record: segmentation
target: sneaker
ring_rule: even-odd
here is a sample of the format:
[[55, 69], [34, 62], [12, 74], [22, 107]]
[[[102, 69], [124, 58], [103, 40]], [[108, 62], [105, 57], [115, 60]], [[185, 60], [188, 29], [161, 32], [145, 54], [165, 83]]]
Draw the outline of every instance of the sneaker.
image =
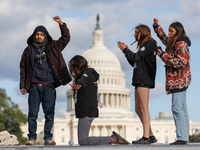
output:
[[27, 141], [25, 145], [34, 145], [32, 146], [36, 145], [35, 140], [33, 139], [31, 139]]
[[44, 145], [56, 145], [56, 142], [53, 140], [45, 140]]
[[155, 136], [151, 136], [149, 137], [151, 142], [152, 143], [156, 143], [157, 142], [157, 138], [156, 140]]
[[188, 143], [186, 142], [188, 141], [178, 140], [172, 143], [169, 144], [171, 145], [186, 145]]
[[151, 144], [151, 141], [149, 137], [147, 140], [145, 140], [142, 138], [140, 138], [140, 139], [136, 141], [132, 141], [132, 144]]

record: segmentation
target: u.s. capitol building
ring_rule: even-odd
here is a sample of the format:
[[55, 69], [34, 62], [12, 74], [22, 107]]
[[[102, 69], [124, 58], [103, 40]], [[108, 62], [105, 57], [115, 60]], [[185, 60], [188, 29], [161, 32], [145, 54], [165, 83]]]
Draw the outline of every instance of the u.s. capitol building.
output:
[[[93, 42], [92, 46], [88, 50], [84, 52], [82, 56], [85, 57], [91, 67], [94, 68], [100, 74], [100, 78], [98, 82], [99, 109], [99, 118], [95, 118], [91, 126], [89, 136], [110, 136], [112, 133], [112, 131], [116, 131], [130, 142], [133, 140], [136, 140], [142, 137], [143, 133], [142, 125], [139, 119], [134, 117], [134, 113], [131, 111], [130, 96], [130, 90], [126, 86], [126, 78], [124, 73], [121, 68], [121, 64], [116, 56], [112, 51], [108, 50], [104, 44], [103, 37], [103, 32], [100, 28], [99, 21], [99, 17], [97, 17], [97, 22], [95, 30], [93, 32]], [[54, 126], [52, 130], [53, 135], [53, 139], [56, 141], [57, 145], [67, 145], [68, 141], [72, 140], [76, 144], [78, 143], [77, 130], [78, 120], [75, 116], [74, 105], [74, 101], [72, 98], [72, 94], [71, 90], [67, 90], [67, 110], [63, 118], [55, 118], [54, 122]], [[176, 131], [175, 127], [174, 120], [170, 117], [168, 112], [162, 112], [159, 114], [159, 118], [155, 118], [151, 121], [151, 125], [153, 132], [157, 139], [159, 143], [168, 143], [176, 141]], [[38, 136], [37, 141], [41, 141], [43, 144], [43, 139], [44, 119], [37, 122], [37, 132]], [[190, 135], [193, 128], [200, 130], [200, 122], [194, 122], [190, 121]], [[21, 126], [22, 131], [24, 132], [24, 136], [27, 137], [28, 129], [28, 124]]]

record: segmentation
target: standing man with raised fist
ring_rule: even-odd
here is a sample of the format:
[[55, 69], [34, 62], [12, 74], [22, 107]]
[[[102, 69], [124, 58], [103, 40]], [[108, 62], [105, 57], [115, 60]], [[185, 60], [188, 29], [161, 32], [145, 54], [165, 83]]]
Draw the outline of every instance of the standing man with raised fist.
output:
[[54, 121], [56, 94], [55, 88], [59, 86], [68, 84], [71, 80], [65, 61], [61, 53], [70, 40], [70, 34], [68, 29], [65, 23], [63, 23], [59, 16], [54, 16], [53, 20], [58, 23], [61, 31], [61, 37], [57, 40], [53, 40], [52, 38], [44, 26], [37, 26], [34, 31], [32, 35], [28, 38], [27, 42], [28, 46], [25, 49], [22, 55], [20, 65], [20, 89], [22, 94], [24, 95], [28, 92], [29, 93], [28, 102], [28, 131], [29, 129], [28, 140], [26, 145], [36, 145], [35, 140], [36, 142], [37, 136], [36, 132], [37, 126], [37, 121], [40, 103], [41, 101], [43, 110], [45, 116], [44, 135], [44, 145], [55, 145], [56, 143], [52, 138], [53, 136], [51, 132], [54, 122]]

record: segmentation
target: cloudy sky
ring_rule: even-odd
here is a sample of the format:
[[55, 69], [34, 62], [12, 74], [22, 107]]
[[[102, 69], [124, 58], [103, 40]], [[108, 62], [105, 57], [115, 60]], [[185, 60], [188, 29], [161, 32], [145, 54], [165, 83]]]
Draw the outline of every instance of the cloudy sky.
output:
[[[131, 91], [132, 110], [134, 111], [134, 89], [131, 85], [132, 69], [126, 60], [123, 54], [117, 47], [117, 41], [122, 41], [129, 45], [134, 41], [132, 28], [141, 23], [148, 25], [152, 31], [152, 35], [163, 48], [164, 50], [165, 47], [156, 36], [152, 29], [153, 18], [159, 18], [159, 23], [168, 34], [168, 26], [174, 21], [179, 21], [183, 24], [187, 34], [191, 38], [192, 46], [190, 47], [191, 57], [191, 64], [192, 82], [187, 91], [187, 99], [189, 115], [192, 121], [200, 121], [200, 98], [199, 94], [200, 90], [200, 82], [199, 78], [200, 74], [199, 60], [200, 52], [199, 48], [200, 40], [200, 0], [186, 1], [188, 0], [170, 0], [166, 1], [156, 0], [75, 0], [60, 0], [56, 1], [50, 0], [36, 0], [32, 1], [22, 0], [0, 0], [0, 53], [0, 88], [4, 88], [13, 101], [19, 104], [20, 108], [24, 113], [28, 113], [27, 106], [27, 101], [28, 95], [22, 96], [19, 89], [19, 64], [23, 50], [27, 46], [26, 42], [27, 38], [31, 35], [36, 26], [40, 25], [44, 25], [54, 39], [58, 39], [60, 36], [60, 31], [58, 25], [52, 18], [58, 14], [64, 22], [65, 22], [70, 30], [71, 36], [71, 40], [63, 52], [64, 57], [67, 63], [76, 53], [80, 55], [92, 45], [93, 39], [92, 31], [94, 31], [96, 24], [96, 15], [100, 14], [100, 26], [104, 33], [104, 44], [117, 55], [121, 63], [122, 69], [125, 73], [126, 77], [126, 85]], [[150, 105], [149, 103], [151, 117], [158, 117], [159, 112], [170, 112], [170, 116], [172, 117], [171, 108], [171, 95], [166, 95], [164, 86], [165, 82], [165, 76], [164, 65], [158, 57], [157, 62], [156, 89], [150, 91]], [[67, 105], [66, 93], [70, 86], [64, 86], [57, 88], [56, 117], [62, 117], [62, 114], [66, 111]], [[136, 51], [135, 46], [129, 46], [131, 50]], [[39, 117], [43, 116], [42, 110]]]

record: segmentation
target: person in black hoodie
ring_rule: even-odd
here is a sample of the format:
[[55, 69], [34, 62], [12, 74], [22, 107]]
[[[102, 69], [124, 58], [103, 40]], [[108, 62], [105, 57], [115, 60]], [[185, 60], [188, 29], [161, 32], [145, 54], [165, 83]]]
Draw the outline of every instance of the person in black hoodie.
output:
[[73, 93], [73, 97], [75, 100], [75, 110], [76, 118], [79, 118], [78, 125], [78, 141], [79, 145], [92, 145], [113, 144], [130, 144], [130, 143], [120, 136], [120, 135], [113, 131], [113, 135], [108, 137], [104, 136], [100, 137], [88, 137], [91, 124], [94, 119], [94, 118], [98, 117], [99, 113], [98, 112], [98, 86], [97, 82], [99, 78], [99, 74], [96, 72], [94, 68], [88, 68], [88, 64], [86, 59], [79, 55], [75, 55], [69, 62], [69, 67], [71, 76], [75, 79], [74, 83], [69, 85], [72, 87]]
[[58, 23], [61, 30], [61, 37], [57, 40], [53, 40], [44, 26], [37, 26], [34, 31], [32, 35], [28, 38], [27, 42], [28, 46], [25, 49], [22, 55], [20, 63], [20, 89], [22, 94], [24, 95], [28, 92], [29, 93], [28, 102], [28, 131], [29, 129], [28, 140], [26, 145], [34, 145], [37, 138], [36, 130], [37, 128], [37, 121], [40, 103], [42, 103], [43, 110], [45, 115], [44, 138], [44, 145], [56, 145], [55, 141], [51, 139], [53, 135], [51, 132], [52, 126], [53, 128], [55, 110], [56, 94], [55, 88], [61, 85], [65, 85], [71, 81], [71, 77], [70, 76], [65, 62], [61, 52], [69, 42], [70, 38], [69, 30], [64, 22], [63, 23], [59, 16], [54, 16], [54, 21]]
[[156, 50], [157, 44], [155, 40], [151, 37], [151, 32], [148, 26], [141, 24], [135, 27], [135, 40], [132, 44], [136, 42], [137, 42], [137, 46], [138, 50], [136, 53], [132, 52], [125, 43], [118, 41], [118, 47], [122, 50], [130, 65], [134, 68], [133, 72], [132, 85], [135, 86], [135, 110], [141, 121], [143, 125], [143, 137], [136, 141], [132, 141], [132, 144], [149, 144], [157, 142], [157, 140], [153, 134], [150, 124], [150, 117], [148, 105], [149, 101], [149, 92], [150, 88], [154, 88], [155, 87], [156, 65]]
[[186, 97], [186, 92], [191, 82], [190, 61], [190, 56], [189, 47], [191, 44], [191, 42], [188, 36], [187, 36], [183, 26], [180, 22], [173, 22], [169, 27], [169, 36], [167, 36], [163, 30], [159, 24], [158, 26], [158, 19], [154, 18], [153, 22], [153, 26], [155, 31], [160, 39], [165, 46], [166, 44], [166, 49], [164, 52], [161, 48], [157, 50], [158, 55], [165, 64], [166, 70], [166, 90], [167, 94], [173, 93], [172, 94], [172, 107], [171, 107], [173, 114], [174, 119], [176, 128], [177, 141], [169, 144], [171, 145], [182, 145], [187, 144], [189, 136], [189, 117], [187, 108]]

